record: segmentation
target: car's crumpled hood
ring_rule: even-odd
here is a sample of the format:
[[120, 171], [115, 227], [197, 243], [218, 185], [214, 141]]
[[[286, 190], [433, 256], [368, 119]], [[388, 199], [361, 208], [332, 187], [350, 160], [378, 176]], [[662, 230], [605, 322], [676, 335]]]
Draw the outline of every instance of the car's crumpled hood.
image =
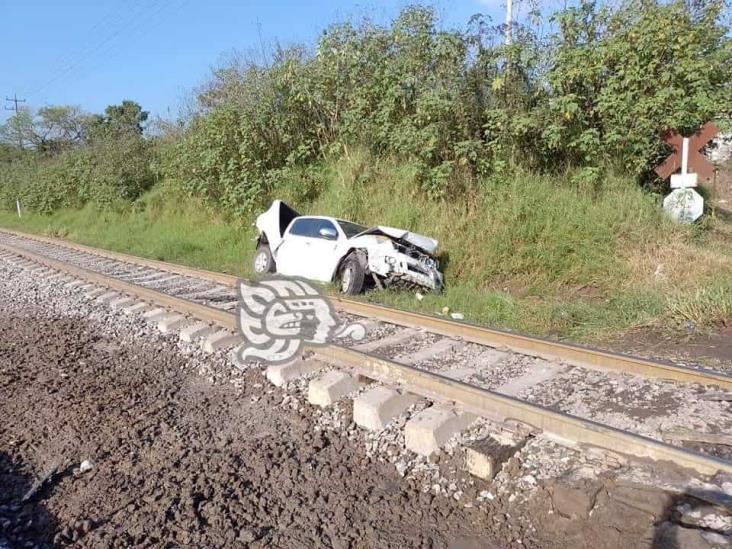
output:
[[382, 234], [397, 240], [403, 240], [411, 244], [425, 252], [431, 255], [435, 255], [438, 245], [438, 241], [429, 237], [402, 229], [384, 226], [376, 226], [365, 230], [352, 238], [357, 238], [361, 236]]

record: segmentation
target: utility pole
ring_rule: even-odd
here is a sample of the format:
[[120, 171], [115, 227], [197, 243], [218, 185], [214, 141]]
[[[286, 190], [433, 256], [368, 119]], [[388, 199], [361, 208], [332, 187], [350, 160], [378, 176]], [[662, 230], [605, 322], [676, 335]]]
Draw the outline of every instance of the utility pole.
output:
[[506, 8], [505, 31], [505, 45], [510, 46], [512, 43], [512, 20], [513, 4], [512, 0], [506, 0]]
[[[14, 103], [12, 107], [5, 106], [5, 110], [14, 111], [16, 116], [17, 116], [19, 109], [18, 103], [25, 103], [27, 99], [18, 99], [16, 94], [14, 93], [13, 99], [6, 97], [6, 102]], [[18, 138], [19, 142], [18, 144], [21, 149], [23, 146], [22, 138], [22, 134], [19, 133]]]
[[16, 94], [15, 93], [13, 98], [10, 98], [6, 97], [6, 101], [14, 103], [14, 107], [5, 107], [6, 110], [13, 110], [17, 114], [19, 109], [18, 104], [18, 103], [22, 103], [26, 102], [26, 99], [18, 99]]

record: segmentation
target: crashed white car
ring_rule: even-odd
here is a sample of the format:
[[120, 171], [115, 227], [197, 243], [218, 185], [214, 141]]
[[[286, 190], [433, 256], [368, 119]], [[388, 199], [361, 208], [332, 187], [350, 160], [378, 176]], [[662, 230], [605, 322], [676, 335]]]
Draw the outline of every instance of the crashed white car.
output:
[[254, 261], [255, 273], [275, 272], [287, 276], [296, 276], [323, 282], [340, 281], [341, 290], [348, 294], [358, 294], [371, 282], [379, 288], [394, 285], [412, 287], [418, 286], [440, 292], [443, 286], [443, 278], [435, 254], [438, 244], [436, 240], [401, 229], [379, 226], [370, 228], [351, 222], [326, 216], [301, 216], [281, 200], [275, 200], [269, 209], [257, 218], [255, 224], [259, 233]]

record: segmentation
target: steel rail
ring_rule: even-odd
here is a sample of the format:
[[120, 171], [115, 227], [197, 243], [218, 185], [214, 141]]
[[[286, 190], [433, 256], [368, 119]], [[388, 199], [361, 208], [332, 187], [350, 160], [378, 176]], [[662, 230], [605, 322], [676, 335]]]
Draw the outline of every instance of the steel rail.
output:
[[[671, 462], [679, 466], [692, 469], [704, 475], [712, 475], [718, 472], [732, 473], [732, 462], [670, 445], [653, 439], [529, 403], [435, 373], [337, 345], [308, 348], [323, 359], [349, 367], [365, 377], [387, 383], [402, 385], [409, 391], [445, 403], [454, 403], [459, 407], [488, 419], [516, 420], [541, 430], [554, 439], [598, 447], [640, 458]], [[45, 266], [111, 289], [130, 294], [140, 299], [234, 330], [238, 328], [237, 315], [145, 288], [7, 244], [0, 244], [0, 248]]]
[[[448, 319], [335, 296], [329, 296], [337, 309], [347, 313], [369, 317], [403, 326], [424, 329], [437, 334], [491, 347], [503, 347], [521, 354], [559, 361], [579, 367], [639, 375], [644, 377], [707, 385], [715, 385], [723, 389], [732, 390], [732, 377], [718, 372], [696, 368], [688, 368], [668, 363], [597, 349], [576, 344], [566, 343]], [[209, 280], [223, 285], [235, 287], [240, 279], [233, 275], [209, 271], [95, 248], [62, 240], [34, 235], [2, 228], [0, 233], [4, 232], [15, 236], [147, 267], [158, 269], [176, 274]]]

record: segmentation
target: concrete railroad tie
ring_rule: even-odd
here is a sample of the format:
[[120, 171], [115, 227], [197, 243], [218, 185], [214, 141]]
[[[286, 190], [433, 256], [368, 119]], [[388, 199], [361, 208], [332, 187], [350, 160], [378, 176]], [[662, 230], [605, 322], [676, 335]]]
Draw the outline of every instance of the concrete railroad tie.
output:
[[298, 358], [297, 360], [284, 364], [271, 365], [267, 367], [266, 373], [267, 379], [277, 387], [281, 387], [292, 381], [325, 368], [324, 364], [316, 360], [311, 359], [305, 360]]
[[411, 406], [420, 400], [418, 396], [410, 394], [401, 394], [395, 390], [386, 387], [378, 386], [363, 393], [354, 400], [353, 411], [353, 418], [356, 424], [368, 430], [375, 431], [383, 430], [392, 420], [402, 414]]
[[311, 404], [323, 407], [329, 406], [341, 398], [358, 389], [359, 386], [358, 379], [344, 372], [333, 370], [316, 379], [311, 380], [308, 387], [308, 400]]
[[179, 332], [179, 340], [190, 343], [214, 333], [214, 328], [205, 322], [200, 321], [185, 327]]
[[107, 293], [107, 289], [105, 288], [100, 288], [96, 287], [88, 292], [87, 292], [86, 296], [90, 299], [94, 299], [98, 297], [103, 294]]
[[163, 333], [169, 333], [183, 326], [189, 320], [184, 316], [179, 314], [173, 313], [159, 320], [157, 324], [158, 330]]
[[469, 426], [477, 419], [476, 415], [446, 407], [436, 405], [424, 410], [409, 420], [405, 427], [405, 442], [407, 449], [425, 457], [439, 452], [440, 448], [452, 437]]
[[134, 298], [127, 296], [123, 296], [116, 299], [112, 300], [109, 304], [111, 308], [116, 309], [120, 309], [126, 307], [130, 305], [134, 302]]
[[147, 303], [143, 302], [133, 302], [132, 304], [123, 308], [123, 312], [126, 314], [134, 314], [143, 313], [151, 308]]
[[237, 334], [233, 334], [227, 330], [221, 330], [210, 335], [202, 342], [201, 346], [204, 352], [211, 353], [223, 348], [235, 346], [243, 341], [242, 337]]
[[153, 308], [143, 314], [143, 318], [150, 323], [157, 324], [161, 319], [170, 314], [166, 309], [162, 308]]
[[102, 294], [98, 296], [95, 300], [95, 302], [102, 303], [106, 303], [111, 301], [118, 297], [119, 295], [117, 292], [113, 291], [109, 291], [107, 292]]

